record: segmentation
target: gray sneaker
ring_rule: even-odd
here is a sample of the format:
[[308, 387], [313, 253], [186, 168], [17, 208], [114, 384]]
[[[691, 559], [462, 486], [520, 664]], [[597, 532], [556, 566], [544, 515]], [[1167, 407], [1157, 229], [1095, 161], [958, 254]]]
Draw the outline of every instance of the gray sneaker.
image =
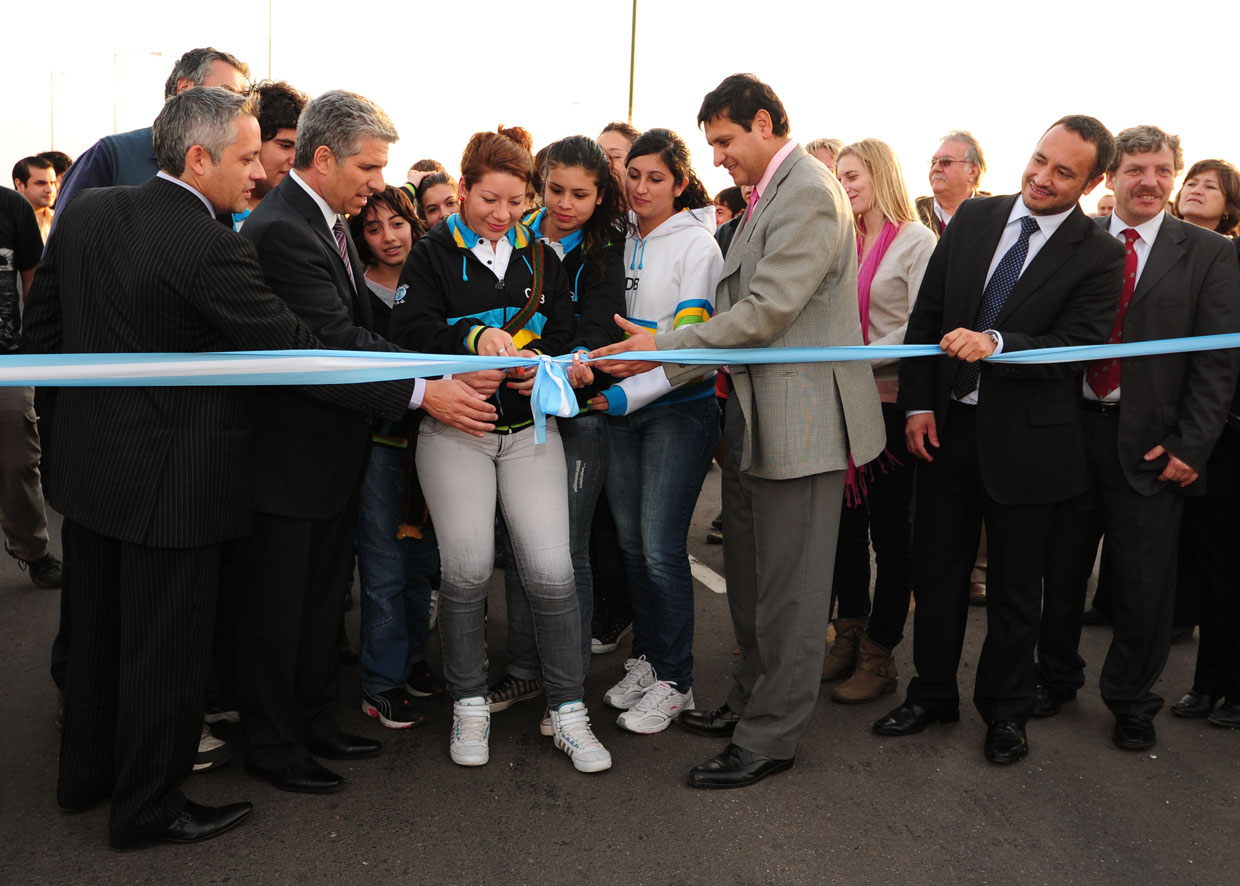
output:
[[507, 673], [496, 685], [489, 690], [487, 698], [492, 713], [502, 711], [519, 701], [535, 698], [541, 695], [543, 690], [543, 677], [539, 675], [532, 679], [522, 679]]

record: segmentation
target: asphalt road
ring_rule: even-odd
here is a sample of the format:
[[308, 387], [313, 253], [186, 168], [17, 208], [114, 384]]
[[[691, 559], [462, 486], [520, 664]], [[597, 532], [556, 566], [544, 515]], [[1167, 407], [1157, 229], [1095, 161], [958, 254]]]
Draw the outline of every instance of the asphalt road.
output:
[[[325, 797], [288, 794], [248, 777], [238, 764], [188, 778], [185, 791], [204, 804], [252, 799], [256, 814], [236, 831], [195, 847], [161, 845], [125, 854], [107, 849], [105, 808], [74, 816], [58, 812], [54, 796], [58, 743], [47, 657], [57, 618], [58, 594], [36, 589], [9, 558], [0, 559], [0, 884], [210, 883], [645, 884], [858, 883], [1046, 883], [1240, 883], [1240, 734], [1160, 714], [1158, 745], [1149, 753], [1118, 752], [1109, 742], [1110, 717], [1096, 694], [1096, 676], [1109, 636], [1106, 628], [1085, 628], [1090, 685], [1058, 718], [1030, 723], [1030, 757], [1011, 767], [990, 766], [981, 755], [984, 725], [968, 705], [960, 723], [901, 739], [879, 739], [868, 727], [902, 696], [850, 708], [823, 699], [791, 770], [743, 791], [706, 792], [684, 786], [685, 772], [722, 745], [674, 728], [658, 736], [637, 736], [620, 731], [600, 696], [622, 674], [623, 652], [595, 657], [586, 692], [598, 733], [615, 758], [610, 773], [581, 775], [537, 730], [542, 707], [531, 700], [493, 717], [490, 765], [471, 769], [454, 766], [447, 756], [450, 705], [441, 699], [429, 704], [426, 726], [403, 732], [387, 731], [361, 714], [356, 669], [345, 669], [339, 718], [343, 728], [386, 740], [382, 757], [333, 767], [349, 778], [345, 791]], [[697, 585], [696, 698], [700, 707], [722, 700], [735, 650], [724, 596]], [[712, 469], [697, 510], [690, 550], [706, 567], [722, 572], [721, 551], [702, 542], [718, 506], [718, 472]], [[1196, 641], [1174, 647], [1159, 690], [1172, 701], [1190, 686]], [[502, 674], [504, 602], [498, 574], [491, 597], [491, 677]], [[962, 695], [969, 696], [984, 626], [984, 611], [974, 609], [961, 671]], [[902, 675], [911, 673], [911, 641], [897, 650]], [[356, 609], [349, 628], [357, 636]]]

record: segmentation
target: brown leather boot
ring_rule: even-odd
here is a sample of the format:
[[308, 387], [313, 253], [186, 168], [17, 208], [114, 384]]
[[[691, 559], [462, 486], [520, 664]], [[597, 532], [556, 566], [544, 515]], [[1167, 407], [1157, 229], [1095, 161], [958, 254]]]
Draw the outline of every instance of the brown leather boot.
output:
[[868, 617], [852, 619], [837, 619], [831, 620], [835, 630], [835, 639], [825, 657], [821, 681], [826, 682], [846, 677], [853, 673], [856, 664], [860, 640], [868, 624]]
[[860, 638], [856, 668], [853, 675], [834, 689], [831, 694], [832, 701], [847, 704], [855, 704], [868, 702], [895, 691], [898, 681], [898, 673], [892, 652], [872, 640], [867, 634], [863, 633]]

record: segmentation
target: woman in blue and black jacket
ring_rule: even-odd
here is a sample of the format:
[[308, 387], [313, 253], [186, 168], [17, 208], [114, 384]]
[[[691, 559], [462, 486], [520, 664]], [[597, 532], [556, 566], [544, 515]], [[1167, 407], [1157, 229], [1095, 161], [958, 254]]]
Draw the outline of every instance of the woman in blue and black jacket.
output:
[[[563, 448], [555, 420], [548, 418], [546, 444], [536, 445], [526, 381], [518, 372], [495, 392], [498, 415], [495, 430], [479, 439], [428, 417], [421, 425], [415, 462], [440, 545], [442, 575], [439, 619], [446, 682], [455, 702], [450, 754], [459, 765], [481, 765], [489, 761], [489, 711], [485, 664], [485, 603], [494, 561], [494, 517], [497, 502], [510, 532], [518, 571], [530, 601], [555, 743], [569, 756], [578, 770], [592, 772], [610, 768], [610, 755], [593, 734], [583, 701], [580, 621], [570, 552], [567, 483]], [[436, 225], [414, 248], [401, 274], [389, 330], [391, 340], [416, 352], [505, 356], [568, 353], [577, 328], [568, 279], [555, 252], [519, 223], [534, 170], [528, 150], [515, 139], [525, 132], [475, 133], [461, 160], [460, 211]]]

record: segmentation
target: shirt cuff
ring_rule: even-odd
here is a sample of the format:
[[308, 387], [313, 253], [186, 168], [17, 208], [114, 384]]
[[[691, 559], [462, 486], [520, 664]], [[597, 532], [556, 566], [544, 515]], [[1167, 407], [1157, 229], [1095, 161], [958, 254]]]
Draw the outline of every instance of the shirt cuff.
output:
[[1004, 341], [1001, 333], [993, 329], [987, 329], [982, 331], [996, 339], [996, 347], [992, 355], [997, 355], [1002, 353], [1004, 348]]
[[933, 410], [910, 410], [905, 412], [906, 419], [910, 418], [916, 415], [927, 414], [933, 414]]
[[424, 399], [426, 387], [426, 380], [421, 378], [416, 378], [412, 394], [409, 403], [409, 410], [416, 410], [420, 408]]

